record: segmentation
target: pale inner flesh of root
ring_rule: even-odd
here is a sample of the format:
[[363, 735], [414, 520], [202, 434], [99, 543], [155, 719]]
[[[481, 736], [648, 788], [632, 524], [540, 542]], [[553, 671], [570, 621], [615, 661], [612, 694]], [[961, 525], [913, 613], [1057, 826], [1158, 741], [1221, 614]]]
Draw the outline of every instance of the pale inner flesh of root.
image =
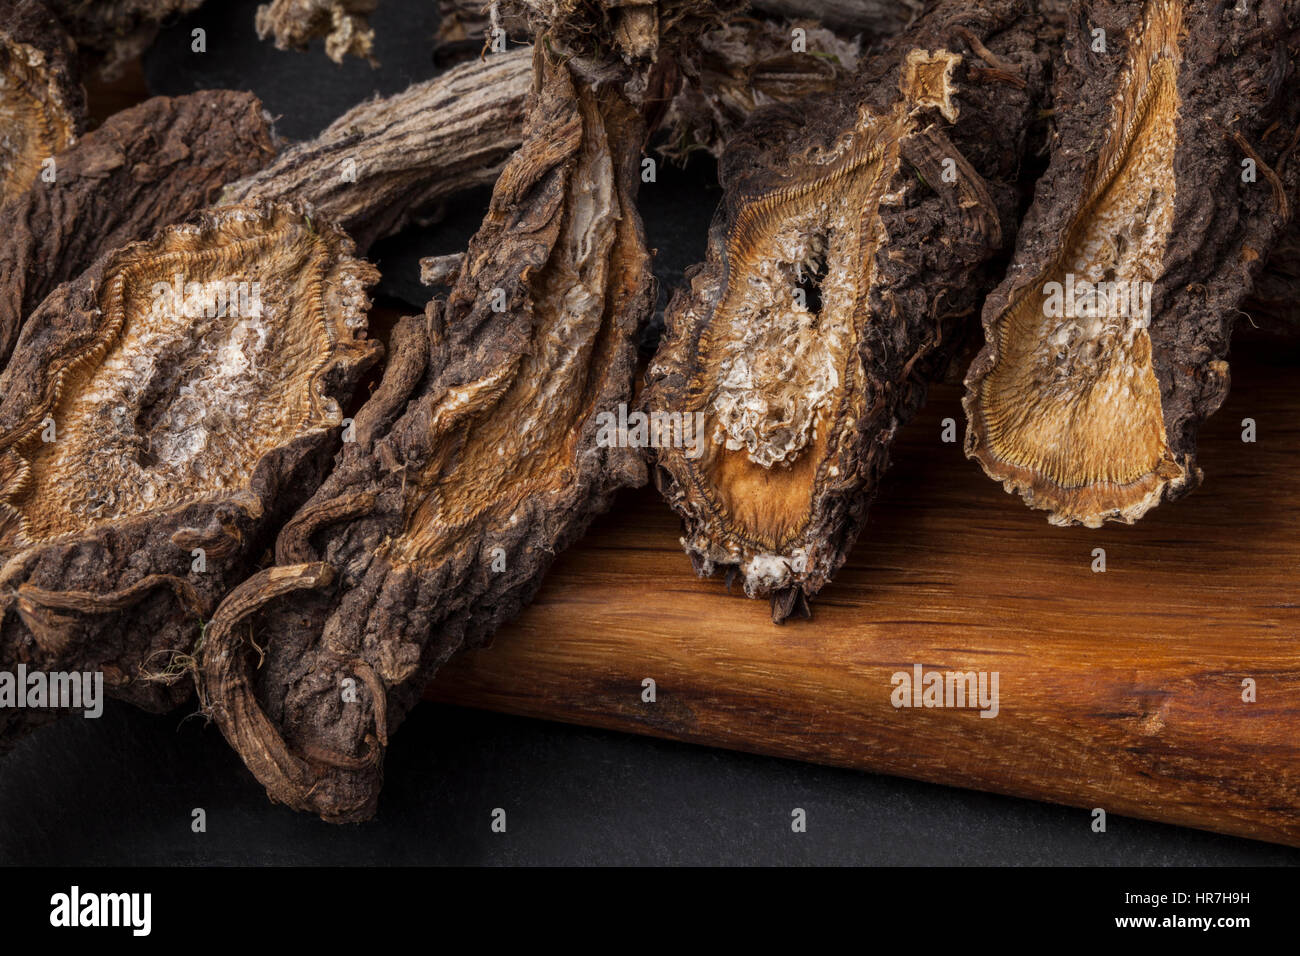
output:
[[737, 210], [726, 249], [726, 279], [711, 316], [686, 316], [692, 325], [706, 318], [696, 346], [697, 366], [684, 394], [683, 420], [703, 415], [699, 460], [673, 454], [680, 481], [701, 516], [682, 543], [708, 574], [719, 564], [738, 566], [750, 597], [786, 587], [793, 578], [823, 574], [812, 527], [819, 495], [825, 488], [853, 488], [858, 478], [843, 446], [858, 436], [866, 391], [859, 340], [874, 320], [869, 302], [876, 283], [876, 256], [888, 239], [880, 215], [882, 204], [901, 202], [902, 194], [888, 192], [900, 166], [901, 143], [932, 109], [952, 123], [958, 116], [951, 77], [962, 57], [946, 50], [909, 50], [899, 72], [899, 100], [883, 117], [860, 105], [855, 121], [829, 149], [810, 151], [797, 160], [786, 184], [745, 203]]
[[1157, 501], [1165, 483], [1184, 474], [1167, 447], [1160, 393], [1151, 358], [1149, 287], [1160, 277], [1174, 212], [1177, 98], [1178, 5], [1158, 3], [1150, 10], [1114, 111], [1116, 118], [1098, 161], [1099, 180], [1069, 226], [1056, 261], [1014, 301], [997, 323], [998, 362], [979, 385], [977, 431], [982, 421], [985, 447], [979, 456], [990, 474], [1029, 494], [1034, 505], [1052, 510], [1051, 521], [1098, 526], [1107, 516], [1133, 520]]
[[800, 182], [752, 201], [739, 211], [727, 250], [728, 275], [725, 289], [698, 343], [699, 367], [687, 390], [687, 413], [703, 412], [702, 457], [685, 467], [721, 526], [707, 529], [711, 539], [687, 543], [716, 561], [737, 558], [747, 551], [757, 553], [745, 568], [747, 587], [774, 586], [789, 575], [789, 565], [780, 555], [793, 552], [810, 519], [818, 486], [838, 480], [836, 454], [841, 431], [857, 424], [847, 408], [863, 374], [858, 350], [881, 234], [878, 207], [899, 160], [899, 141], [907, 121], [901, 109], [883, 120], [866, 116], [843, 147], [843, 154]]
[[10, 199], [27, 189], [40, 176], [45, 161], [73, 143], [75, 136], [74, 124], [60, 98], [61, 92], [48, 71], [43, 54], [28, 45], [11, 42], [0, 48], [0, 202]]
[[347, 302], [364, 303], [364, 287], [356, 276], [330, 274], [338, 259], [306, 221], [285, 214], [272, 221], [233, 210], [216, 238], [189, 226], [170, 234], [165, 250], [135, 247], [106, 274], [98, 299], [107, 329], [117, 330], [66, 375], [48, 424], [24, 443], [29, 472], [13, 502], [20, 522], [7, 522], [0, 547], [23, 546], [90, 529], [115, 520], [248, 489], [254, 468], [267, 453], [308, 431], [341, 423], [338, 403], [318, 395], [316, 377], [340, 341], [364, 323], [364, 313], [341, 320], [328, 312]]
[[529, 280], [534, 325], [532, 347], [513, 362], [496, 367], [487, 376], [450, 390], [431, 411], [431, 432], [444, 435], [436, 455], [414, 480], [405, 533], [391, 542], [389, 556], [398, 563], [429, 561], [453, 554], [462, 537], [483, 534], [484, 529], [534, 520], [527, 511], [530, 502], [575, 491], [580, 472], [579, 425], [595, 413], [611, 367], [610, 351], [624, 347], [624, 330], [617, 329], [619, 292], [627, 282], [626, 270], [636, 270], [645, 256], [619, 195], [610, 138], [600, 106], [588, 91], [578, 92], [583, 118], [583, 137], [576, 163], [569, 176], [559, 235], [547, 264]]

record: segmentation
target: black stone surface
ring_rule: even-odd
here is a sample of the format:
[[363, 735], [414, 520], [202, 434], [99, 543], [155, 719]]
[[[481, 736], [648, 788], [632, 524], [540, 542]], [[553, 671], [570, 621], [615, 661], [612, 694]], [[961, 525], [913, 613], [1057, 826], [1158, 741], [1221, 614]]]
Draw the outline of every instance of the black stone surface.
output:
[[[388, 0], [380, 3], [370, 22], [375, 30], [374, 54], [380, 65], [376, 68], [351, 55], [339, 66], [324, 56], [322, 40], [314, 40], [308, 52], [278, 51], [270, 40], [260, 42], [254, 29], [254, 13], [263, 0], [209, 0], [195, 12], [167, 24], [142, 59], [146, 80], [153, 94], [179, 95], [207, 88], [248, 90], [257, 94], [276, 121], [276, 133], [292, 141], [311, 138], [353, 105], [371, 97], [399, 92], [414, 82], [430, 78], [438, 73], [431, 53], [439, 17], [434, 0]], [[193, 51], [193, 30], [204, 29], [205, 52]]]
[[[29, 865], [440, 864], [712, 864], [1295, 865], [1300, 851], [1110, 815], [1106, 834], [1092, 833], [1089, 812], [873, 775], [431, 704], [421, 705], [393, 738], [378, 815], [363, 825], [334, 826], [271, 804], [213, 726], [180, 713], [159, 717], [111, 703], [99, 719], [66, 718], [30, 736], [0, 762], [0, 863]], [[494, 808], [506, 810], [506, 833], [493, 833], [489, 825]], [[807, 811], [807, 833], [791, 832], [791, 810]], [[194, 808], [206, 810], [207, 832], [191, 832]]]

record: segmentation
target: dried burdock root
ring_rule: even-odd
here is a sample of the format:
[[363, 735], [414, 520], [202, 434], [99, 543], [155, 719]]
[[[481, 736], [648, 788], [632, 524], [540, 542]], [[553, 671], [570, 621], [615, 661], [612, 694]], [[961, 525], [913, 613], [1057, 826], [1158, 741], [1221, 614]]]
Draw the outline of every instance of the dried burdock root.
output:
[[255, 26], [260, 39], [274, 38], [276, 48], [282, 50], [305, 50], [312, 39], [323, 36], [327, 55], [337, 64], [350, 54], [375, 62], [372, 53], [374, 34], [368, 23], [368, 17], [376, 8], [378, 0], [273, 0], [257, 9]]
[[642, 66], [657, 61], [662, 45], [670, 55], [706, 30], [723, 22], [726, 16], [744, 6], [744, 0], [502, 0], [498, 8], [514, 22], [526, 22], [535, 36], [545, 36], [555, 47], [605, 67], [619, 59]]
[[434, 53], [435, 62], [449, 64], [495, 52], [503, 52], [517, 44], [531, 42], [527, 24], [520, 19], [517, 10], [506, 9], [491, 0], [438, 0], [439, 20]]
[[[679, 159], [700, 148], [718, 157], [725, 142], [757, 107], [776, 102], [788, 102], [815, 93], [828, 93], [857, 69], [860, 42], [837, 35], [811, 21], [802, 21], [809, 53], [791, 52], [791, 30], [794, 25], [739, 18], [699, 33], [676, 49], [680, 86], [665, 113], [663, 125], [671, 131], [661, 153]], [[525, 49], [486, 55], [480, 63], [488, 17], [467, 19], [480, 8], [479, 0], [448, 0], [442, 6], [456, 17], [446, 48], [448, 59], [455, 58], [460, 36], [473, 52], [475, 63], [460, 67], [464, 79], [439, 107], [443, 128], [455, 129], [462, 124], [444, 119], [454, 109], [465, 117], [483, 116], [483, 124], [474, 134], [482, 137], [499, 124], [495, 118], [519, 113], [530, 84], [524, 65], [532, 53]], [[508, 21], [503, 13], [499, 19], [512, 36], [524, 30], [517, 16]], [[454, 148], [449, 153], [474, 155], [482, 150], [472, 144], [470, 149]], [[500, 168], [480, 159], [476, 166], [494, 175]], [[441, 181], [463, 189], [453, 171]], [[495, 62], [507, 57], [511, 60], [508, 74], [498, 71], [507, 64]], [[477, 103], [469, 97], [483, 98], [490, 94], [495, 99]], [[517, 146], [519, 128], [509, 127]], [[351, 127], [342, 121], [335, 125], [345, 131]]]
[[[107, 693], [153, 710], [174, 706], [190, 690], [181, 679], [203, 624], [229, 588], [246, 576], [273, 530], [318, 482], [344, 419], [340, 405], [381, 350], [365, 336], [366, 286], [378, 279], [374, 268], [353, 258], [350, 238], [290, 205], [250, 204], [218, 210], [107, 255], [76, 280], [57, 288], [29, 319], [0, 385], [0, 670], [103, 671]], [[0, 714], [0, 746], [53, 712], [6, 710]]]
[[1202, 478], [1196, 463], [1196, 429], [1223, 402], [1230, 384], [1225, 356], [1235, 312], [1290, 216], [1300, 164], [1278, 160], [1295, 135], [1300, 102], [1295, 92], [1300, 3], [1148, 2], [1096, 2], [1074, 16], [1057, 85], [1052, 158], [1026, 219], [1013, 264], [983, 309], [986, 344], [966, 376], [967, 452], [994, 478], [1057, 524], [1097, 527], [1108, 519], [1132, 523], [1161, 501], [1188, 493]]
[[156, 230], [180, 221], [213, 203], [223, 186], [263, 166], [274, 154], [269, 121], [257, 97], [245, 92], [205, 91], [177, 98], [158, 97], [118, 113], [55, 158], [52, 182], [39, 181], [0, 208], [5, 230], [0, 236], [0, 368], [7, 362], [24, 320], [57, 285], [76, 277], [104, 253], [149, 236]]
[[[339, 358], [314, 352], [302, 342], [267, 338], [280, 378], [324, 374], [331, 400], [345, 401], [364, 370], [378, 358], [379, 346], [364, 339], [365, 286], [378, 277], [372, 268], [353, 259], [354, 245], [340, 226], [356, 228], [366, 243], [397, 227], [421, 202], [436, 197], [439, 177], [461, 169], [461, 184], [479, 174], [464, 169], [465, 152], [494, 156], [512, 145], [506, 116], [476, 137], [469, 105], [456, 99], [466, 76], [500, 75], [510, 90], [516, 58], [504, 53], [495, 63], [465, 68], [408, 94], [362, 104], [316, 141], [295, 147], [265, 174], [234, 184], [225, 192], [241, 198], [204, 214], [204, 221], [238, 222], [244, 210], [291, 210], [299, 224], [282, 235], [232, 245], [212, 236], [213, 248], [190, 256], [159, 252], [174, 271], [152, 282], [204, 282], [208, 260], [228, 274], [226, 282], [262, 282], [286, 261], [308, 285], [291, 291], [321, 295], [320, 305], [293, 301], [269, 304], [282, 322], [345, 315], [352, 335], [331, 340]], [[28, 581], [28, 564], [45, 553], [37, 541], [0, 539], [0, 559], [21, 548], [0, 574], [0, 609], [36, 592], [52, 607], [69, 593], [93, 600], [66, 624], [82, 637], [76, 643], [55, 638], [38, 657], [44, 665], [83, 670], [82, 660], [108, 660], [115, 695], [160, 709], [184, 697], [203, 621], [232, 585], [243, 579], [283, 519], [318, 488], [341, 430], [304, 424], [303, 436], [286, 452], [272, 451], [255, 495], [216, 499], [217, 518], [208, 505], [174, 538], [173, 515], [192, 512], [205, 498], [131, 519], [141, 531], [129, 535], [114, 519], [89, 546], [65, 545], [37, 567], [43, 580]], [[36, 415], [72, 368], [93, 371], [104, 358], [94, 337], [113, 315], [90, 312], [85, 302], [101, 294], [106, 260], [126, 254], [118, 251], [101, 260], [79, 279], [56, 288], [28, 320], [3, 381], [14, 383], [7, 400]], [[241, 354], [256, 346], [238, 326], [209, 333], [203, 323], [189, 323], [205, 339], [191, 344], [153, 335], [132, 344], [131, 369], [154, 390], [140, 399], [153, 409], [132, 418], [131, 405], [113, 404], [139, 425], [146, 459], [159, 440], [153, 418], [174, 405], [184, 404], [187, 440], [230, 430], [254, 434], [221, 396], [194, 408], [187, 376], [215, 363], [243, 369]], [[207, 571], [197, 571], [199, 611], [160, 627], [155, 618], [177, 607], [157, 595], [177, 572], [139, 571], [162, 563], [148, 551], [161, 548], [166, 561], [202, 547]], [[0, 660], [33, 658], [32, 613], [9, 616], [0, 630]], [[296, 395], [282, 381], [264, 394], [248, 394], [263, 418], [286, 419], [294, 414]], [[298, 244], [302, 232], [340, 243], [334, 253], [299, 262]], [[27, 502], [29, 484], [19, 460], [11, 496]], [[255, 474], [258, 463], [226, 456], [239, 475]], [[491, 85], [476, 105], [514, 96]], [[29, 725], [0, 726], [0, 746]], [[69, 573], [67, 553], [75, 556], [75, 575], [61, 588], [59, 575]], [[0, 413], [0, 451], [7, 447], [5, 420]], [[56, 414], [48, 414], [54, 435], [64, 435]], [[92, 606], [107, 617], [102, 621], [85, 608]], [[221, 562], [219, 577], [211, 573], [214, 559]], [[335, 261], [336, 273], [317, 275]], [[104, 639], [105, 630], [129, 637]], [[26, 430], [21, 441], [37, 447]], [[191, 598], [178, 584], [171, 590]]]
[[522, 139], [522, 117], [529, 89], [531, 50], [523, 48], [466, 63], [398, 94], [362, 103], [340, 117], [316, 138], [289, 148], [268, 167], [227, 188], [223, 201], [238, 202], [253, 198], [309, 201], [318, 214], [345, 228], [364, 251], [375, 239], [395, 232], [421, 212], [462, 191], [494, 182], [506, 160]]
[[634, 451], [600, 445], [597, 417], [631, 399], [636, 333], [653, 300], [649, 260], [634, 203], [642, 129], [640, 118], [615, 89], [593, 92], [539, 44], [536, 93], [528, 112], [525, 142], [504, 169], [449, 299], [397, 325], [383, 382], [356, 417], [355, 441], [345, 445], [327, 482], [279, 533], [275, 565], [253, 576], [226, 599], [206, 629], [199, 670], [201, 701], [272, 799], [336, 822], [365, 819], [374, 812], [389, 737], [438, 666], [461, 647], [480, 643], [530, 600], [551, 562], [611, 500], [617, 487], [644, 482], [644, 464]]
[[[796, 100], [815, 94], [830, 94], [856, 72], [862, 47], [858, 39], [840, 36], [813, 21], [778, 23], [748, 18], [740, 18], [701, 34], [696, 42], [686, 45], [680, 55], [681, 87], [669, 108], [665, 124], [670, 129], [669, 142], [660, 151], [673, 158], [685, 158], [690, 152], [701, 149], [716, 157], [749, 115], [762, 105]], [[805, 53], [792, 51], [792, 31], [796, 28], [804, 30]]]
[[48, 5], [73, 37], [79, 47], [104, 53], [104, 59], [100, 69], [105, 76], [112, 77], [119, 73], [123, 65], [139, 56], [152, 44], [163, 21], [187, 14], [199, 8], [205, 0], [48, 0]]
[[1039, 21], [1018, 2], [938, 4], [864, 67], [860, 77], [836, 95], [757, 112], [727, 148], [720, 171], [725, 196], [710, 233], [708, 257], [669, 304], [666, 335], [650, 368], [644, 401], [659, 488], [684, 521], [683, 544], [700, 574], [739, 573], [749, 597], [771, 596], [774, 621], [801, 610], [839, 568], [860, 531], [896, 432], [924, 397], [926, 377], [947, 364], [988, 283], [988, 264], [1014, 230], [1014, 180], [1041, 97], [1043, 60]]
[[25, 191], [41, 174], [50, 158], [74, 143], [85, 124], [85, 96], [76, 71], [75, 46], [45, 6], [36, 0], [0, 0], [0, 204]]

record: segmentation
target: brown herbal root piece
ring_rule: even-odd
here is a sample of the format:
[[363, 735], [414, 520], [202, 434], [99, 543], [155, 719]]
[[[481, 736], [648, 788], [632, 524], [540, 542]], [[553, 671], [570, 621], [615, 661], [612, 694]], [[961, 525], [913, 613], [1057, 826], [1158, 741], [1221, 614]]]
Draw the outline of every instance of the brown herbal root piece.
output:
[[[791, 54], [789, 27], [750, 19], [739, 19], [702, 32], [678, 51], [677, 64], [683, 80], [666, 113], [664, 124], [672, 131], [661, 153], [679, 159], [699, 148], [720, 156], [722, 146], [750, 113], [761, 105], [796, 100], [813, 93], [828, 92], [856, 70], [860, 48], [859, 42], [836, 35], [811, 21], [803, 21], [810, 53]], [[476, 136], [485, 136], [497, 125], [515, 136], [508, 149], [518, 146], [518, 124], [506, 128], [493, 118], [518, 115], [530, 84], [526, 64], [531, 56], [530, 47], [488, 55], [447, 74], [465, 77], [455, 91], [437, 104], [437, 116], [446, 117], [453, 108], [462, 116], [484, 118]], [[477, 0], [452, 0], [448, 4], [460, 25], [478, 6]], [[482, 48], [486, 18], [471, 22], [470, 44], [476, 59]], [[479, 183], [459, 178], [449, 169], [447, 192]], [[451, 157], [482, 150], [454, 144], [446, 150]], [[338, 158], [331, 154], [327, 162], [315, 164], [333, 176]], [[480, 160], [479, 166], [494, 176], [500, 167]], [[509, 22], [511, 36], [522, 29], [517, 18]], [[452, 131], [461, 124], [444, 118], [441, 125]], [[455, 57], [456, 40], [448, 41], [448, 58]], [[335, 126], [345, 132], [352, 127], [341, 119]], [[471, 97], [486, 97], [489, 93], [497, 99], [474, 102]], [[376, 150], [377, 156], [394, 156], [393, 150]], [[510, 65], [508, 74], [499, 68]], [[460, 37], [459, 27], [451, 36]]]
[[116, 114], [56, 158], [57, 174], [54, 183], [38, 182], [0, 207], [0, 220], [6, 227], [0, 238], [0, 369], [8, 359], [24, 320], [59, 283], [73, 279], [102, 255], [181, 220], [213, 203], [223, 186], [263, 166], [274, 154], [269, 122], [257, 97], [244, 92], [205, 91], [177, 98], [158, 97]]
[[[843, 563], [864, 522], [894, 435], [923, 400], [926, 377], [946, 365], [979, 301], [989, 260], [1012, 234], [1015, 208], [1014, 180], [1038, 106], [1042, 72], [1041, 23], [1013, 2], [938, 4], [862, 69], [860, 77], [837, 95], [758, 112], [729, 145], [720, 168], [725, 197], [710, 234], [708, 259], [691, 271], [667, 310], [667, 333], [650, 368], [645, 399], [660, 491], [683, 518], [683, 544], [700, 574], [739, 572], [748, 596], [771, 595], [773, 619], [781, 622], [819, 591]], [[972, 40], [1000, 64], [996, 74], [969, 48]]]
[[0, 205], [25, 191], [42, 173], [49, 159], [75, 142], [85, 123], [85, 96], [76, 73], [75, 46], [45, 6], [36, 0], [0, 0]]
[[439, 20], [435, 44], [435, 61], [447, 65], [494, 52], [505, 52], [500, 48], [493, 50], [493, 44], [499, 42], [508, 50], [520, 42], [527, 42], [528, 33], [527, 26], [517, 15], [512, 16], [490, 0], [438, 0]]
[[[502, 0], [499, 9], [510, 24], [527, 23], [534, 36], [547, 36], [547, 41], [582, 60], [602, 71], [620, 59], [644, 66], [659, 61], [661, 46], [670, 62], [684, 44], [691, 42], [704, 31], [723, 22], [726, 15], [745, 6], [744, 0]], [[642, 73], [634, 82], [643, 83], [648, 77]]]
[[[966, 376], [967, 454], [1032, 507], [1047, 510], [1052, 524], [1098, 526], [1108, 519], [1132, 523], [1163, 499], [1180, 497], [1200, 483], [1195, 440], [1199, 424], [1221, 405], [1229, 386], [1226, 356], [1234, 314], [1289, 217], [1300, 169], [1294, 162], [1278, 176], [1279, 154], [1297, 127], [1300, 99], [1294, 95], [1300, 21], [1300, 3], [1224, 5], [1203, 0], [1094, 3], [1073, 21], [1058, 82], [1052, 159], [1026, 218], [1014, 262], [984, 307], [985, 345]], [[1243, 159], [1256, 165], [1257, 182], [1243, 182]], [[1108, 53], [1095, 52], [1097, 30], [1103, 30]]]
[[[361, 374], [378, 358], [379, 345], [365, 338], [366, 286], [378, 278], [374, 268], [353, 258], [350, 238], [289, 205], [251, 204], [218, 210], [107, 255], [79, 278], [56, 289], [29, 319], [0, 385], [0, 669], [103, 671], [108, 694], [154, 710], [174, 706], [190, 688], [178, 682], [201, 626], [226, 591], [248, 573], [272, 529], [319, 480], [342, 420], [341, 406]], [[0, 712], [0, 747], [53, 712]]]
[[237, 202], [249, 199], [307, 199], [319, 214], [346, 229], [364, 251], [376, 238], [396, 232], [418, 213], [459, 192], [494, 182], [507, 157], [520, 145], [522, 118], [529, 87], [531, 48], [525, 48], [466, 63], [392, 96], [364, 102], [346, 113], [313, 140], [290, 147], [267, 168], [227, 188], [223, 201]]
[[273, 0], [268, 4], [259, 7], [256, 14], [255, 25], [260, 40], [272, 36], [278, 50], [305, 50], [312, 39], [324, 36], [326, 54], [336, 63], [341, 63], [349, 53], [376, 63], [371, 53], [375, 34], [368, 24], [368, 17], [376, 8], [378, 0]]
[[154, 40], [164, 19], [185, 15], [199, 8], [205, 0], [49, 0], [48, 4], [80, 47], [105, 53], [101, 71], [105, 76], [112, 77], [119, 73], [123, 65], [141, 55]]
[[[812, 21], [777, 23], [740, 17], [734, 21], [705, 32], [683, 50], [680, 59], [683, 82], [668, 111], [666, 122], [671, 131], [669, 145], [662, 150], [666, 155], [684, 159], [692, 150], [703, 149], [719, 158], [727, 142], [753, 111], [764, 104], [797, 100], [815, 94], [830, 94], [856, 71], [861, 50], [858, 40], [842, 37]], [[807, 52], [796, 53], [791, 51], [791, 30], [797, 26], [805, 31]]]
[[328, 481], [281, 531], [275, 565], [253, 576], [226, 599], [205, 632], [198, 676], [202, 703], [273, 800], [338, 822], [365, 819], [375, 810], [387, 741], [438, 666], [461, 647], [480, 643], [530, 600], [555, 555], [579, 535], [619, 487], [644, 482], [644, 464], [634, 451], [599, 445], [597, 419], [631, 397], [637, 327], [649, 311], [653, 283], [634, 197], [643, 131], [640, 119], [617, 90], [607, 87], [596, 93], [538, 47], [537, 91], [529, 109], [524, 144], [505, 167], [449, 299], [397, 325], [383, 382], [356, 417], [356, 441], [345, 446]]
[[[270, 171], [230, 187], [241, 200], [206, 213], [206, 219], [223, 222], [245, 210], [291, 210], [301, 221], [289, 235], [340, 237], [336, 258], [349, 265], [334, 279], [314, 277], [330, 260], [320, 257], [294, 266], [322, 298], [318, 308], [294, 302], [268, 305], [270, 317], [346, 314], [356, 336], [364, 336], [365, 296], [348, 276], [359, 276], [365, 285], [378, 278], [371, 267], [352, 259], [353, 246], [332, 217], [360, 231], [366, 243], [397, 227], [424, 198], [438, 195], [436, 183], [446, 170], [464, 170], [449, 141], [485, 156], [509, 147], [510, 133], [498, 124], [477, 137], [465, 129], [475, 121], [454, 98], [466, 75], [513, 75], [514, 58], [504, 62], [454, 72], [415, 93], [364, 104], [346, 115], [347, 124], [336, 124], [319, 140], [293, 148]], [[156, 550], [204, 548], [208, 570], [198, 572], [203, 616], [244, 576], [282, 520], [318, 488], [339, 432], [312, 428], [287, 453], [268, 456], [258, 496], [238, 498], [249, 510], [239, 517], [223, 499], [220, 525], [231, 525], [241, 546], [236, 548], [216, 539], [212, 549], [201, 542], [222, 530], [204, 517], [203, 530], [161, 543], [155, 526], [202, 503], [202, 497], [138, 519], [148, 535], [132, 537], [114, 519], [101, 533], [114, 547], [75, 551], [78, 563], [70, 569], [53, 558], [40, 568], [42, 601], [65, 601], [59, 582], [66, 576], [66, 591], [79, 595], [81, 616], [67, 622], [91, 642], [107, 632], [129, 634], [127, 644], [108, 642], [117, 696], [159, 708], [183, 698], [202, 622], [200, 616], [178, 617], [166, 628], [156, 625], [157, 608], [138, 603], [170, 577], [152, 573], [141, 587], [137, 570], [159, 563]], [[70, 361], [88, 375], [106, 358], [93, 344], [106, 318], [79, 304], [103, 283], [104, 257], [81, 278], [56, 288], [27, 322], [4, 380], [14, 384], [7, 401], [34, 410], [61, 386], [59, 354], [82, 348]], [[156, 390], [140, 400], [161, 409], [193, 393], [183, 376], [168, 371], [176, 361], [183, 371], [212, 364], [211, 334], [225, 365], [243, 363], [238, 354], [269, 341], [285, 378], [316, 373], [325, 358], [300, 343], [245, 337], [225, 344], [196, 322], [189, 329], [201, 342], [150, 335], [132, 344], [131, 367]], [[271, 238], [235, 245], [213, 238], [214, 249], [194, 259], [166, 255], [172, 281], [189, 282], [188, 269], [214, 261], [230, 282], [253, 281], [288, 260], [276, 251], [282, 240], [289, 256], [295, 242]], [[334, 343], [347, 357], [324, 367], [331, 398], [345, 402], [363, 371], [378, 358], [379, 345], [362, 339]], [[187, 410], [188, 435], [250, 429], [230, 414], [227, 400], [213, 400]], [[31, 614], [19, 619], [11, 615], [0, 630], [0, 662], [31, 656]], [[59, 639], [43, 647], [45, 668], [82, 669], [87, 654], [99, 661], [105, 651]], [[281, 385], [249, 397], [263, 417], [292, 416], [295, 397]], [[15, 576], [0, 572], [0, 609], [23, 591], [30, 548], [9, 560]], [[26, 472], [20, 467], [10, 497], [27, 495]], [[258, 464], [227, 455], [231, 467], [245, 475]], [[28, 726], [0, 727], [0, 747]], [[338, 176], [348, 160], [355, 160], [355, 182]], [[512, 97], [494, 88], [486, 103]], [[138, 440], [148, 450], [156, 441], [151, 432]], [[211, 574], [214, 550], [221, 565], [219, 577]], [[5, 447], [5, 419], [0, 417], [0, 450]], [[147, 424], [153, 411], [136, 417]]]

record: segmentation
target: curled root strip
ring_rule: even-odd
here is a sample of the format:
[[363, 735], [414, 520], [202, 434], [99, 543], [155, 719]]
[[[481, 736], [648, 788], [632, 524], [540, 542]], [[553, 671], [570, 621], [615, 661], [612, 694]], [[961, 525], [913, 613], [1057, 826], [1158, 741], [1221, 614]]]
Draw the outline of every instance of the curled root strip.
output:
[[19, 601], [48, 608], [93, 613], [101, 613], [120, 610], [137, 602], [148, 592], [163, 585], [170, 587], [181, 604], [196, 615], [203, 615], [205, 608], [195, 589], [184, 579], [173, 575], [153, 574], [145, 577], [129, 587], [112, 592], [102, 593], [68, 590], [49, 590], [28, 584], [21, 585], [17, 591]]
[[381, 758], [383, 751], [373, 734], [367, 734], [365, 739], [366, 749], [362, 755], [356, 757], [340, 754], [333, 750], [309, 743], [303, 747], [303, 753], [314, 762], [335, 768], [354, 771], [365, 770], [375, 766]]
[[306, 505], [283, 529], [277, 542], [276, 553], [277, 564], [310, 563], [316, 561], [318, 557], [309, 539], [323, 527], [348, 520], [374, 510], [377, 497], [368, 491], [325, 501], [318, 505]]
[[8, 595], [0, 606], [0, 621], [11, 606], [16, 608], [23, 622], [31, 632], [38, 645], [46, 652], [57, 656], [63, 654], [71, 637], [73, 619], [60, 611], [68, 611], [86, 614], [100, 614], [121, 610], [136, 603], [152, 590], [163, 585], [171, 588], [180, 604], [193, 614], [201, 617], [206, 609], [194, 588], [184, 579], [172, 575], [154, 574], [145, 577], [129, 587], [108, 593], [70, 590], [49, 590], [25, 583]]
[[270, 602], [291, 592], [324, 588], [333, 582], [334, 570], [328, 563], [320, 562], [265, 568], [230, 593], [208, 625], [198, 671], [199, 700], [272, 799], [296, 809], [318, 813], [327, 819], [346, 816], [358, 807], [340, 806], [328, 798], [322, 786], [333, 772], [363, 770], [375, 766], [381, 759], [385, 740], [384, 693], [378, 678], [366, 664], [354, 663], [358, 675], [374, 692], [376, 722], [380, 740], [367, 734], [367, 752], [359, 757], [345, 756], [311, 744], [296, 754], [260, 706], [254, 692], [245, 641], [236, 633], [237, 626]]

